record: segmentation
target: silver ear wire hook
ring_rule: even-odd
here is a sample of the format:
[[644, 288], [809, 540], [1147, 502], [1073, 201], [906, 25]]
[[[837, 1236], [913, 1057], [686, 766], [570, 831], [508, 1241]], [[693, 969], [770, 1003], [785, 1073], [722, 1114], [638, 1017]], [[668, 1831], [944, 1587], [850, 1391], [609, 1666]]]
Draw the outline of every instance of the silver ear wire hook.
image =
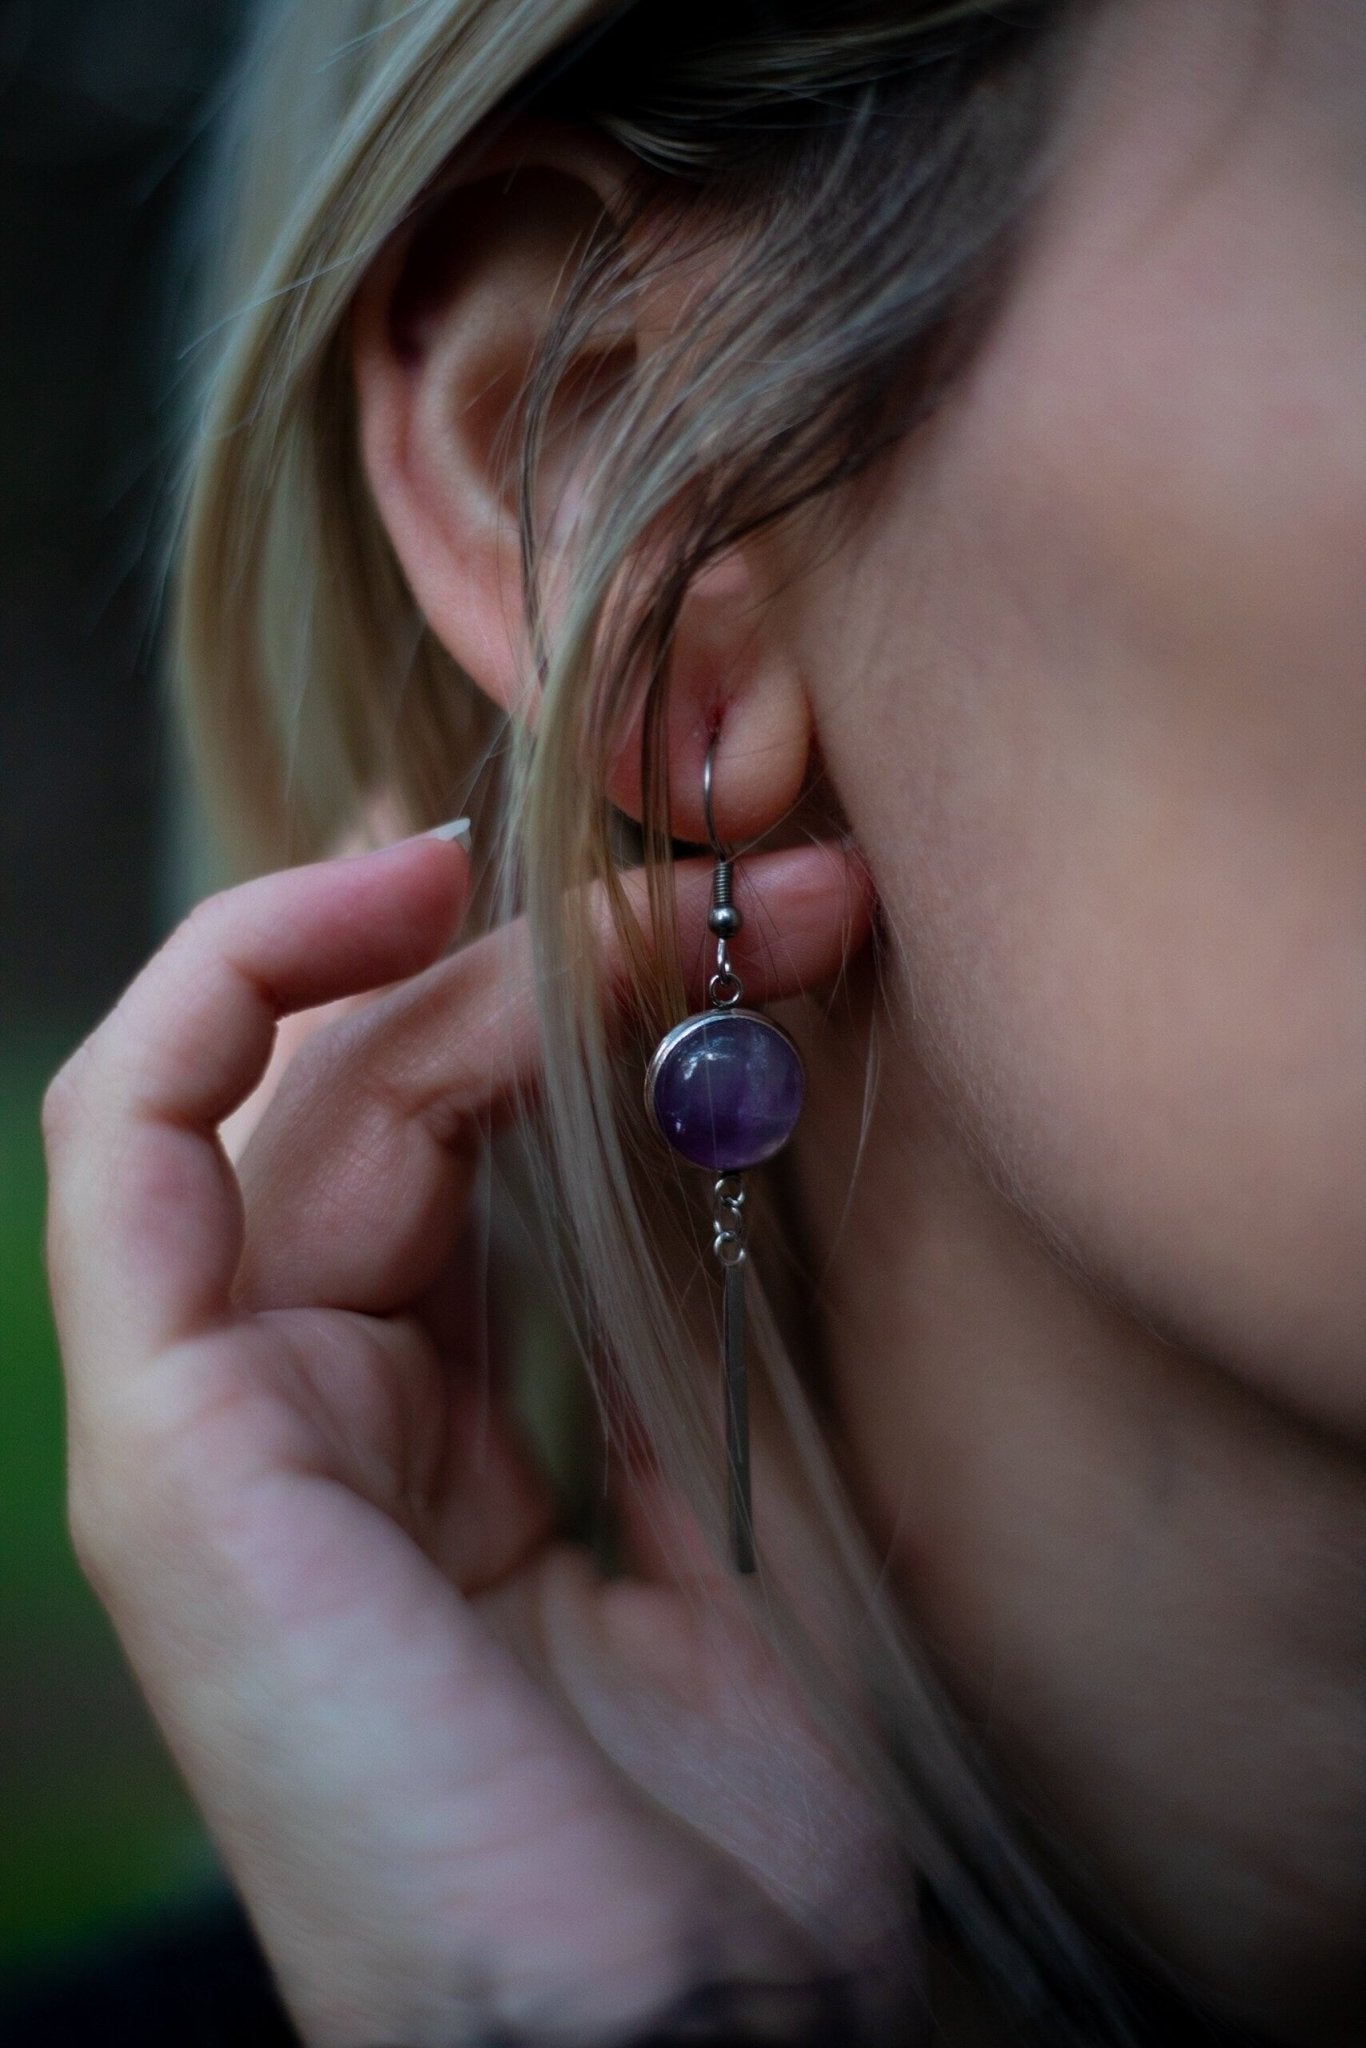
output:
[[729, 864], [731, 857], [729, 849], [720, 842], [715, 827], [712, 801], [714, 758], [719, 735], [719, 727], [712, 735], [704, 758], [702, 783], [704, 816], [707, 835], [711, 850], [717, 862]]
[[715, 828], [712, 799], [714, 755], [719, 734], [713, 734], [703, 762], [703, 807], [706, 829], [715, 864], [711, 907], [708, 916], [708, 925], [716, 941], [716, 969], [709, 982], [709, 998], [716, 1007], [731, 1007], [740, 1003], [744, 988], [730, 963], [729, 942], [741, 929], [743, 918], [732, 897], [733, 856], [730, 848], [720, 841]]

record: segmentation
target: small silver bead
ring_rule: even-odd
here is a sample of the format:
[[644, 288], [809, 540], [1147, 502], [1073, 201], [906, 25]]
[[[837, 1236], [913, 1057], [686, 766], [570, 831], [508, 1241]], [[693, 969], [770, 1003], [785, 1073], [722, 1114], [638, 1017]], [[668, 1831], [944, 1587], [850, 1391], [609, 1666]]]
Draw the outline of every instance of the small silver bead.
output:
[[741, 913], [735, 905], [731, 904], [713, 905], [708, 914], [708, 926], [713, 933], [721, 937], [733, 936], [741, 929], [743, 921]]

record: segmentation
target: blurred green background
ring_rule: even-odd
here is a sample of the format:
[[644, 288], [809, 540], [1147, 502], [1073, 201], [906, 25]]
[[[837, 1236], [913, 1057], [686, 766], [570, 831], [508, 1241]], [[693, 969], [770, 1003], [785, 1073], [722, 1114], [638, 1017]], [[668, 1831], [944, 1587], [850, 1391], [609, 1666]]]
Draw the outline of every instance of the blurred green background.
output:
[[190, 1894], [212, 1876], [211, 1854], [67, 1544], [64, 1519], [61, 1391], [40, 1255], [44, 1197], [37, 1111], [46, 1077], [106, 1009], [192, 892], [176, 829], [181, 793], [158, 681], [158, 543], [192, 349], [195, 224], [206, 122], [239, 43], [244, 5], [226, 0], [0, 0], [0, 847], [0, 1824], [0, 1970], [43, 1962], [97, 1933], [134, 1923], [157, 1903]]
[[0, 1170], [5, 1194], [0, 1220], [0, 1300], [3, 1304], [4, 1429], [0, 1444], [0, 1511], [3, 1517], [3, 1575], [0, 1579], [0, 1632], [4, 1662], [4, 1739], [0, 1749], [0, 1956], [5, 1964], [41, 1961], [55, 1950], [199, 1882], [211, 1869], [207, 1847], [126, 1675], [111, 1635], [70, 1554], [63, 1521], [62, 1413], [57, 1359], [40, 1262], [44, 1178], [36, 1122], [42, 1083], [61, 1047], [36, 1037], [6, 1048], [0, 1116]]

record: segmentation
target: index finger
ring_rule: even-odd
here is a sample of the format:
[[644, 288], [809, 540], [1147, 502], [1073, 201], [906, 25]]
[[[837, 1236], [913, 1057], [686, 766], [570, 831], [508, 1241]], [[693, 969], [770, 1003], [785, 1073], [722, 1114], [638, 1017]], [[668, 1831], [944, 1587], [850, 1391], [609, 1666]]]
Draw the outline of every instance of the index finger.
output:
[[[534, 964], [526, 921], [522, 918], [465, 947], [409, 983], [320, 1033], [300, 1054], [242, 1158], [241, 1176], [248, 1203], [248, 1233], [237, 1297], [256, 1309], [318, 1305], [378, 1315], [409, 1306], [440, 1272], [464, 1212], [461, 1198], [488, 1129], [534, 1092], [540, 1080], [542, 1053]], [[810, 844], [750, 855], [735, 885], [745, 924], [731, 948], [750, 1001], [771, 1001], [827, 980], [868, 929], [867, 879], [837, 847]], [[701, 858], [674, 863], [680, 928], [705, 934], [713, 863]], [[629, 990], [624, 954], [600, 890], [593, 901], [610, 1022]], [[646, 878], [639, 869], [620, 878], [649, 938]], [[707, 964], [700, 946], [693, 967], [692, 1000], [704, 1001]]]
[[48, 1249], [54, 1304], [64, 1346], [156, 1352], [232, 1313], [230, 1291], [244, 1239], [240, 1192], [216, 1135], [218, 1123], [254, 1088], [266, 1066], [278, 1021], [284, 1014], [408, 977], [434, 960], [450, 939], [468, 888], [468, 858], [450, 842], [423, 837], [367, 855], [273, 874], [208, 900], [185, 920], [57, 1077], [44, 1104], [50, 1185]]

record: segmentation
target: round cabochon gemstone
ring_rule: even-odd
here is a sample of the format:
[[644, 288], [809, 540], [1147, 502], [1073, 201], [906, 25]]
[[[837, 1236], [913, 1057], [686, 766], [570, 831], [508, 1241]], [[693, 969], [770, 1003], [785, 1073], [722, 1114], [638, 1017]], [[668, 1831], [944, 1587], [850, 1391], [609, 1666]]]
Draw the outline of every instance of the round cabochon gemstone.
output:
[[647, 1099], [656, 1126], [672, 1147], [695, 1164], [716, 1172], [739, 1172], [770, 1159], [788, 1141], [801, 1111], [804, 1089], [803, 1067], [796, 1047], [784, 1031], [756, 1011], [720, 1010], [687, 1019], [666, 1037], [654, 1057], [647, 1080]]

